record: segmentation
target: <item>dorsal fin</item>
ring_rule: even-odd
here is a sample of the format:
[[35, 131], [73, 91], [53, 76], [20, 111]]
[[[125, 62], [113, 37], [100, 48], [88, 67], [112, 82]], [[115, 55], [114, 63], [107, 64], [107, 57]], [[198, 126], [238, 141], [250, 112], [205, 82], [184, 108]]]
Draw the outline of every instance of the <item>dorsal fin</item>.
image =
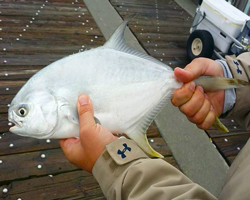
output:
[[172, 70], [172, 68], [167, 65], [148, 55], [144, 53], [138, 52], [140, 51], [135, 50], [127, 45], [126, 44], [124, 39], [124, 35], [126, 28], [128, 22], [138, 14], [134, 14], [123, 21], [123, 22], [117, 29], [104, 45], [104, 47], [114, 49], [118, 51], [119, 51], [133, 55], [143, 58], [162, 66], [165, 68], [169, 69], [167, 70]]

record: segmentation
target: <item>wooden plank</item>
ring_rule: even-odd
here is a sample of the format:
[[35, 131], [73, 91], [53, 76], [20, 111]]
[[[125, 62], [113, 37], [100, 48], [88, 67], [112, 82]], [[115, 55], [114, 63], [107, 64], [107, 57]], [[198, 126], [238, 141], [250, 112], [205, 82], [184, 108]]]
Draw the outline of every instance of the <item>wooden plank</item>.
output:
[[9, 192], [7, 194], [3, 194], [2, 197], [7, 200], [15, 199], [22, 198], [20, 199], [38, 200], [42, 200], [49, 199], [49, 200], [66, 198], [75, 199], [105, 199], [105, 198], [97, 182], [94, 177], [87, 173], [81, 170], [50, 176], [39, 177], [35, 177], [25, 180], [15, 180], [9, 184], [5, 184], [0, 187], [1, 192], [5, 188], [7, 188]]
[[[0, 166], [0, 170], [5, 172], [0, 174], [0, 182], [8, 182], [12, 181], [16, 179], [22, 179], [27, 178], [31, 176], [42, 176], [51, 174], [60, 173], [71, 171], [77, 169], [77, 167], [69, 163], [64, 156], [61, 149], [52, 149], [50, 150], [44, 150], [27, 153], [2, 156], [0, 158], [2, 160], [2, 164]], [[45, 154], [46, 158], [41, 157], [42, 154]], [[40, 170], [37, 165], [41, 165], [42, 167]]]
[[[9, 132], [4, 132], [6, 133], [2, 134], [1, 135], [0, 143], [1, 141], [0, 150], [0, 156], [7, 155], [19, 154], [21, 153], [38, 151], [51, 149], [60, 148], [58, 140], [54, 139], [52, 139], [48, 141], [45, 139], [37, 139], [25, 137], [18, 136]], [[13, 144], [13, 147], [10, 147], [10, 144]]]
[[214, 138], [213, 139], [214, 143], [215, 141], [216, 145], [218, 145], [220, 150], [224, 155], [225, 157], [232, 156], [236, 156], [244, 146], [248, 140], [250, 136], [250, 133], [247, 133], [243, 135], [237, 135], [228, 137]]

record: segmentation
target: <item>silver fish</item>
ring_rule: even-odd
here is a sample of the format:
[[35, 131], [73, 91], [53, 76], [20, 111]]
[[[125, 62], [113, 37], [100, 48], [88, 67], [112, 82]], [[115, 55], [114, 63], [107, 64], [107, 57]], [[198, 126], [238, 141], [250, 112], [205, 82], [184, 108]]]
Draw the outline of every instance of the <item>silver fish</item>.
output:
[[125, 133], [132, 139], [147, 153], [152, 156], [159, 157], [163, 156], [151, 148], [147, 139], [146, 132], [149, 126], [156, 116], [169, 100], [172, 95], [174, 90], [182, 87], [183, 83], [179, 82], [174, 76], [173, 71], [170, 67], [148, 55], [138, 52], [125, 44], [123, 37], [128, 20], [125, 20], [106, 43], [101, 47], [72, 55], [59, 60], [49, 65], [34, 75], [20, 90], [11, 103], [8, 114], [10, 122], [14, 122], [15, 126], [11, 127], [10, 131], [18, 135], [32, 137], [40, 139], [51, 138], [67, 138], [79, 136], [79, 126], [78, 115], [76, 105], [78, 96], [83, 93], [87, 94], [92, 101], [94, 109], [95, 117], [101, 124], [113, 133]]

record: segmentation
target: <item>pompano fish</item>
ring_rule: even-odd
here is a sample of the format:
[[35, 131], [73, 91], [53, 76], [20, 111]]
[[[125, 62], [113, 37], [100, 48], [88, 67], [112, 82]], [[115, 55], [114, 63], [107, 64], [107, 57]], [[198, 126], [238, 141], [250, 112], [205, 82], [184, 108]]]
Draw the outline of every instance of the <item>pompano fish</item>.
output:
[[[34, 75], [20, 90], [13, 100], [10, 106], [8, 116], [10, 121], [16, 125], [9, 130], [18, 135], [32, 137], [40, 139], [51, 138], [67, 138], [79, 136], [79, 126], [78, 115], [76, 105], [78, 96], [83, 93], [88, 94], [93, 104], [95, 116], [99, 122], [113, 133], [125, 133], [132, 139], [147, 153], [152, 156], [163, 157], [149, 145], [146, 135], [146, 132], [149, 126], [156, 116], [169, 100], [175, 89], [181, 88], [183, 84], [176, 79], [171, 68], [163, 63], [145, 54], [136, 51], [126, 45], [123, 38], [125, 30], [128, 20], [125, 20], [106, 43], [101, 47], [72, 55], [59, 60], [49, 65]], [[225, 80], [227, 79], [215, 79], [222, 83], [222, 87], [214, 87], [213, 90], [242, 86]], [[212, 79], [206, 79], [208, 85], [215, 80]], [[202, 86], [203, 80], [198, 80]], [[222, 124], [219, 128], [224, 128]]]

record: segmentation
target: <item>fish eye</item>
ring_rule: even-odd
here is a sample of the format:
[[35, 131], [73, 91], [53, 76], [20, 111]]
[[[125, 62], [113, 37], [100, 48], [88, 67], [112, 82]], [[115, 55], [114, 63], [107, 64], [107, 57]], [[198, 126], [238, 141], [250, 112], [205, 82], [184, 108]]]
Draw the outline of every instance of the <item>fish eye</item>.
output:
[[27, 112], [26, 108], [21, 107], [20, 109], [19, 107], [18, 114], [20, 117], [25, 117], [27, 115], [28, 111]]

